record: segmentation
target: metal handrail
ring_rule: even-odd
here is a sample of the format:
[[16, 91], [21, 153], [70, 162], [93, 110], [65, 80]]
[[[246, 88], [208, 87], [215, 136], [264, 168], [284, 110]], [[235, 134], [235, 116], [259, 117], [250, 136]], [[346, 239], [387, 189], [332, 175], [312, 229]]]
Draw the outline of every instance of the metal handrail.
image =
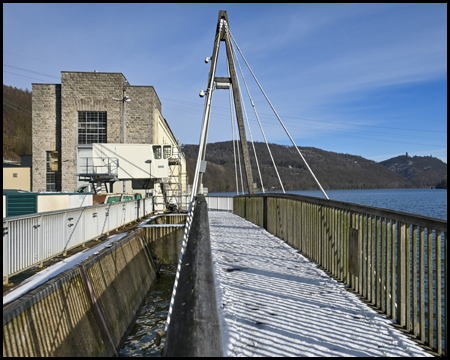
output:
[[[80, 169], [84, 169], [85, 172], [80, 172], [82, 173], [76, 175], [108, 175], [117, 177], [118, 173], [118, 158], [100, 157], [84, 157], [80, 159], [80, 164], [86, 160], [85, 161], [85, 165], [80, 165], [80, 168]], [[95, 165], [96, 163], [101, 165]]]
[[210, 196], [206, 196], [205, 198], [207, 203], [208, 209], [209, 210], [233, 212], [233, 199], [232, 197]]
[[153, 206], [151, 198], [142, 199], [63, 210], [3, 218], [3, 282], [7, 284], [10, 277], [30, 268], [41, 265], [45, 261], [64, 253], [91, 240], [97, 239], [107, 233], [150, 214]]

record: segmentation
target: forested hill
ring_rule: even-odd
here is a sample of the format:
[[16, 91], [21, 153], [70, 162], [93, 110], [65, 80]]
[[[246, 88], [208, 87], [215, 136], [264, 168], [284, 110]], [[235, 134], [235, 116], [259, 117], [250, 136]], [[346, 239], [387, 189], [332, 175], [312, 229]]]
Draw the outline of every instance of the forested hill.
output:
[[[443, 178], [432, 177], [428, 181], [424, 179], [420, 185], [400, 174], [377, 162], [353, 155], [336, 153], [310, 147], [298, 147], [324, 189], [365, 189], [388, 188], [413, 188], [422, 186], [435, 187]], [[206, 152], [207, 170], [203, 178], [203, 182], [210, 192], [235, 191], [236, 187], [233, 148], [231, 141], [208, 144]], [[274, 144], [270, 144], [270, 148], [284, 186], [286, 190], [304, 190], [319, 189], [294, 147]], [[256, 142], [255, 146], [261, 170], [264, 187], [271, 190], [282, 190], [265, 144]], [[189, 180], [192, 181], [198, 152], [198, 145], [183, 145], [182, 150], [186, 155]], [[249, 150], [254, 180], [260, 189], [258, 172], [252, 148], [249, 143]], [[446, 174], [446, 164], [441, 161], [445, 166]]]
[[3, 157], [14, 160], [20, 160], [18, 155], [27, 154], [31, 154], [31, 120], [32, 116], [31, 112], [32, 106], [32, 96], [30, 91], [25, 91], [11, 86], [3, 85]]
[[411, 181], [418, 187], [434, 187], [447, 188], [447, 164], [440, 160], [431, 156], [425, 156], [423, 157], [403, 155], [380, 162], [383, 165]]

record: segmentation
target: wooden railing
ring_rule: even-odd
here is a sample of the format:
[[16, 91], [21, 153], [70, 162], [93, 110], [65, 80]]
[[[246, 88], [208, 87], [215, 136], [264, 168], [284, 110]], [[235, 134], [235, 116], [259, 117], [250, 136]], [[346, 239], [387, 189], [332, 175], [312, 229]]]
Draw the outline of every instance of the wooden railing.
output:
[[446, 301], [447, 285], [447, 221], [373, 207], [298, 195], [274, 194], [234, 196], [233, 212], [258, 225], [297, 248], [312, 261], [316, 262], [332, 276], [347, 284], [356, 292], [399, 324], [440, 355], [446, 355], [447, 305]]

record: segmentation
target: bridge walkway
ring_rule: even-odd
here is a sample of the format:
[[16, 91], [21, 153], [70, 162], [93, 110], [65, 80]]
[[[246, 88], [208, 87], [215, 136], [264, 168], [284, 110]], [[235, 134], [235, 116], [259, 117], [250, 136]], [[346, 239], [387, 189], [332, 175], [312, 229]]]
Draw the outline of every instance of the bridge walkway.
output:
[[361, 301], [356, 295], [345, 290], [344, 285], [333, 279], [293, 248], [264, 229], [236, 215], [229, 213], [209, 211], [211, 245], [215, 275], [215, 280], [224, 356], [431, 356], [405, 335], [390, 325], [391, 320], [380, 315]]

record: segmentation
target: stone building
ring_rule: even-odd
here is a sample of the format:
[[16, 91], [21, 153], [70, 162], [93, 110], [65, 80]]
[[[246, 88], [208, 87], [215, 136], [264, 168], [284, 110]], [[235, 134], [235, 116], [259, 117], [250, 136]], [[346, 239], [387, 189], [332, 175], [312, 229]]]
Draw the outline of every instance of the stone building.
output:
[[[122, 73], [82, 72], [74, 72], [62, 71], [61, 76], [61, 84], [32, 84], [32, 151], [33, 155], [32, 172], [32, 191], [75, 191], [81, 184], [76, 175], [79, 171], [80, 158], [92, 156], [92, 143], [122, 143], [133, 144], [170, 144], [177, 148], [177, 141], [161, 112], [161, 102], [153, 86], [131, 86]], [[184, 155], [180, 153], [182, 166], [181, 173], [183, 177], [183, 192], [186, 188], [186, 164]], [[113, 185], [115, 191], [122, 192], [122, 183]], [[123, 106], [125, 106], [125, 121], [123, 127]], [[127, 182], [127, 191], [131, 191], [131, 183]], [[127, 96], [131, 101], [122, 101]]]

